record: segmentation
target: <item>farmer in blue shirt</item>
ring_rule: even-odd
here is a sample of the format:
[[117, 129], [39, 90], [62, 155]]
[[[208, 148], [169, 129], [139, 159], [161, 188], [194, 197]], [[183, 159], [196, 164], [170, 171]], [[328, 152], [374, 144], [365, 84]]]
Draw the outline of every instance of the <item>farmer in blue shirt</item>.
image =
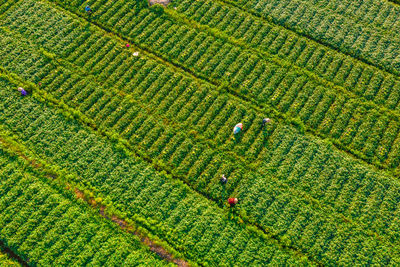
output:
[[89, 15], [92, 11], [91, 8], [88, 6], [87, 7], [86, 5], [85, 10]]
[[27, 92], [21, 87], [19, 87], [18, 90], [21, 94], [22, 96], [26, 96], [27, 94]]

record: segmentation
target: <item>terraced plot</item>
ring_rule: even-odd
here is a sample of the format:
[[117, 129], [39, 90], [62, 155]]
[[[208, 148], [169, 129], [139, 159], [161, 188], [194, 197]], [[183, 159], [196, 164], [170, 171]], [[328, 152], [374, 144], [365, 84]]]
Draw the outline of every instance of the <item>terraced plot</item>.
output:
[[[128, 257], [116, 253], [113, 244], [122, 244], [131, 263], [142, 265], [155, 264], [202, 265], [393, 265], [399, 264], [399, 149], [399, 85], [394, 52], [383, 60], [366, 48], [332, 45], [319, 31], [310, 31], [302, 24], [289, 24], [294, 18], [283, 20], [271, 10], [284, 10], [292, 16], [292, 8], [316, 10], [313, 17], [327, 19], [324, 12], [336, 12], [344, 22], [382, 25], [376, 28], [360, 28], [359, 37], [372, 31], [384, 41], [396, 34], [385, 32], [396, 15], [387, 11], [388, 21], [382, 24], [383, 16], [371, 21], [361, 14], [371, 14], [366, 3], [324, 1], [328, 3], [296, 1], [286, 6], [276, 2], [204, 1], [176, 0], [165, 8], [147, 6], [145, 2], [115, 1], [88, 1], [93, 13], [88, 16], [81, 1], [44, 1], [22, 0], [1, 3], [0, 72], [0, 142], [17, 155], [30, 155], [32, 167], [11, 167], [27, 175], [4, 175], [4, 204], [22, 205], [17, 198], [9, 198], [7, 192], [27, 187], [23, 192], [32, 204], [20, 208], [26, 213], [13, 215], [12, 208], [4, 210], [5, 218], [19, 217], [21, 221], [40, 220], [65, 198], [75, 207], [73, 216], [82, 216], [82, 220], [94, 221], [90, 225], [108, 225], [113, 232], [103, 233], [100, 226], [95, 234], [110, 236], [108, 248], [96, 241], [87, 244], [82, 252], [87, 253], [77, 264], [121, 265]], [[72, 252], [65, 257], [63, 251], [72, 244], [82, 247], [70, 234], [51, 227], [50, 232], [60, 235], [60, 242], [49, 241], [50, 253], [42, 253], [33, 240], [27, 245], [14, 241], [18, 236], [18, 224], [0, 236], [0, 240], [28, 264], [43, 265], [50, 262], [71, 263]], [[108, 218], [124, 226], [126, 222], [152, 242], [139, 242], [137, 236], [115, 227]], [[71, 185], [83, 192], [91, 206], [74, 201]], [[239, 121], [245, 126], [239, 139], [232, 136], [232, 128]], [[19, 166], [16, 159], [4, 151], [4, 166]], [[226, 199], [233, 196], [239, 198], [239, 205], [233, 209], [227, 207]], [[21, 97], [16, 90], [21, 85], [29, 91], [29, 97]], [[55, 170], [56, 175], [47, 178], [42, 165]], [[261, 127], [263, 117], [272, 117], [272, 123]], [[228, 177], [228, 183], [221, 186], [219, 179], [223, 173]], [[161, 260], [155, 253], [154, 243], [162, 249]], [[398, 10], [397, 5], [381, 3], [385, 8]], [[53, 202], [47, 204], [41, 195], [52, 196]], [[37, 205], [37, 213], [28, 212], [31, 205]], [[34, 232], [33, 222], [23, 233]], [[100, 216], [107, 206], [107, 218]], [[66, 219], [65, 226], [76, 227]], [[100, 214], [89, 211], [100, 207]], [[354, 7], [360, 11], [355, 14], [350, 12]]]

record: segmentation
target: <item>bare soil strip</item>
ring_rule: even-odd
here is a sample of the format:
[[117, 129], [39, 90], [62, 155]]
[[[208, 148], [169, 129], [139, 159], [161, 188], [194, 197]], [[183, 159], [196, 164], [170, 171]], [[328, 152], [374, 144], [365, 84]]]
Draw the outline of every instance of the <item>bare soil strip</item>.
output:
[[170, 262], [172, 262], [176, 264], [181, 267], [186, 267], [190, 266], [187, 262], [181, 259], [175, 258], [172, 254], [167, 251], [161, 246], [157, 244], [156, 244], [149, 238], [139, 231], [138, 230], [134, 231], [132, 227], [125, 221], [121, 219], [114, 215], [111, 218], [106, 215], [104, 211], [106, 207], [102, 206], [99, 209], [99, 213], [105, 218], [112, 221], [120, 226], [121, 228], [126, 230], [126, 231], [139, 237], [142, 243], [143, 243], [150, 248], [150, 250], [154, 252], [164, 259]]
[[176, 264], [181, 267], [186, 267], [190, 266], [187, 262], [181, 259], [176, 258], [170, 253], [161, 246], [157, 244], [138, 230], [134, 230], [132, 226], [131, 226], [124, 220], [114, 215], [110, 217], [105, 214], [105, 206], [101, 206], [97, 205], [97, 204], [93, 198], [87, 199], [82, 191], [75, 187], [74, 191], [77, 198], [82, 199], [95, 208], [99, 207], [99, 214], [103, 217], [119, 225], [119, 227], [123, 229], [129, 233], [133, 234], [139, 237], [142, 243], [149, 247], [151, 251], [155, 252], [157, 254], [162, 258], [168, 261]]

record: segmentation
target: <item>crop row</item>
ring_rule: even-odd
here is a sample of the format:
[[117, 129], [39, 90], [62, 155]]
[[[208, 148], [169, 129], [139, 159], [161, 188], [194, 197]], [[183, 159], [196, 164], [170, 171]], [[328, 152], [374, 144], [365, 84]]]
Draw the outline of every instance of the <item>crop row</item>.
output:
[[330, 12], [330, 14], [337, 14], [345, 17], [353, 21], [362, 25], [368, 25], [385, 30], [391, 30], [394, 28], [399, 27], [400, 14], [400, 10], [398, 6], [394, 5], [388, 1], [367, 0], [357, 1], [347, 0], [343, 1], [333, 0], [326, 0], [322, 1], [316, 0], [318, 1], [307, 1], [308, 4], [312, 4], [313, 6], [318, 7], [318, 10], [324, 10], [324, 12]]
[[9, 88], [2, 91], [2, 112], [7, 115], [1, 118], [3, 124], [16, 133], [23, 142], [38, 155], [79, 176], [83, 183], [87, 184], [96, 189], [100, 197], [115, 204], [116, 207], [124, 212], [128, 218], [138, 214], [154, 222], [155, 227], [150, 230], [180, 250], [190, 259], [212, 265], [219, 263], [229, 265], [235, 263], [247, 264], [252, 263], [256, 264], [262, 262], [274, 264], [278, 262], [287, 260], [293, 264], [297, 261], [287, 250], [283, 250], [255, 231], [227, 219], [223, 210], [206, 198], [193, 192], [186, 186], [157, 173], [147, 165], [126, 154], [102, 138], [92, 133], [73, 121], [69, 121], [59, 113], [32, 99], [21, 99], [17, 96], [9, 94], [13, 91]]
[[[400, 81], [395, 76], [381, 71], [323, 45], [312, 41], [282, 27], [250, 15], [235, 7], [227, 6], [215, 1], [190, 1], [183, 0], [174, 2], [177, 7], [177, 14], [182, 14], [186, 17], [223, 33], [240, 42], [244, 42], [246, 47], [269, 54], [278, 56], [280, 61], [284, 62], [288, 65], [293, 64], [305, 70], [310, 79], [314, 79], [313, 73], [328, 81], [320, 81], [323, 83], [332, 82], [359, 96], [390, 109], [396, 108], [396, 104], [390, 94], [396, 94], [400, 87]], [[327, 88], [333, 85], [327, 84]], [[311, 74], [306, 71], [311, 71]]]
[[0, 149], [0, 174], [2, 183], [0, 185], [0, 238], [10, 249], [16, 253], [30, 265], [125, 265], [140, 264], [156, 266], [168, 265], [167, 263], [151, 252], [141, 244], [138, 238], [125, 233], [101, 219], [99, 215], [87, 210], [85, 206], [74, 201], [72, 195], [65, 196], [44, 182], [43, 178], [23, 167], [21, 162]]
[[[382, 179], [382, 174], [372, 172], [365, 166], [343, 159], [342, 155], [332, 152], [330, 148], [289, 133], [285, 135], [284, 131], [276, 132], [277, 136], [271, 136], [271, 152], [266, 157], [265, 164], [259, 169], [259, 173], [270, 171], [283, 185], [296, 188], [301, 192], [305, 192], [320, 204], [334, 207], [335, 211], [346, 216], [348, 220], [353, 220], [360, 224], [364, 224], [366, 228], [372, 229], [378, 233], [384, 235], [390, 232], [397, 232], [396, 203], [395, 199], [399, 198], [398, 182], [386, 178]], [[245, 190], [240, 183], [238, 189], [239, 196], [244, 198], [250, 194], [252, 198], [257, 199], [267, 198], [270, 194], [262, 192], [263, 179], [254, 179], [254, 189], [249, 181]], [[252, 214], [259, 214], [263, 206], [256, 207], [249, 201], [245, 201], [244, 205], [249, 205]], [[395, 239], [396, 234], [391, 237]], [[261, 191], [260, 195], [256, 192]]]
[[21, 266], [21, 264], [17, 261], [11, 258], [6, 254], [1, 251], [0, 252], [0, 265], [5, 266]]
[[[277, 222], [277, 226], [280, 226], [280, 227], [276, 227], [274, 228], [280, 229], [285, 229], [281, 227], [290, 227], [290, 225], [285, 225], [281, 226], [279, 222]], [[270, 211], [268, 209], [266, 210], [265, 211], [266, 215], [268, 215]], [[291, 235], [296, 236], [300, 235], [297, 233], [292, 233]], [[315, 215], [315, 218], [321, 218], [321, 215], [318, 215], [320, 216]], [[283, 195], [283, 197], [290, 197], [290, 195]], [[75, 84], [81, 84], [79, 85], [83, 86], [83, 83], [77, 83]], [[348, 253], [352, 253], [350, 249], [349, 248]], [[75, 95], [77, 93], [71, 93], [71, 95]], [[290, 205], [286, 208], [291, 209]], [[54, 149], [59, 150], [59, 148], [51, 148]], [[313, 239], [315, 243], [315, 239], [313, 236], [312, 241]], [[295, 227], [297, 225], [292, 225], [292, 227]], [[301, 227], [297, 227], [297, 229], [301, 229]], [[246, 185], [244, 185], [243, 188], [246, 188]], [[99, 90], [99, 88], [97, 88], [97, 93]], [[272, 183], [270, 186], [274, 186]], [[51, 80], [56, 80], [54, 79], [48, 79]], [[294, 240], [297, 242], [298, 242], [298, 240]], [[31, 52], [27, 53], [30, 54], [31, 54]], [[331, 231], [335, 228], [332, 228]], [[268, 225], [267, 224], [263, 224], [266, 225]], [[273, 226], [274, 226], [273, 224], [271, 225]], [[306, 248], [306, 246], [303, 247]], [[349, 247], [352, 248], [352, 246]], [[282, 231], [284, 230], [279, 230]], [[72, 83], [74, 84], [76, 83]], [[91, 100], [90, 102], [92, 102]], [[144, 130], [143, 132], [145, 132]], [[46, 149], [45, 151], [47, 151]], [[194, 182], [196, 182], [195, 180]], [[296, 203], [295, 201], [294, 203]], [[22, 60], [22, 57], [21, 58]], [[214, 167], [215, 169], [215, 166]], [[272, 224], [269, 224], [270, 225]]]
[[[349, 0], [341, 1], [335, 0], [311, 1], [297, 0], [293, 4], [286, 6], [290, 9], [297, 5], [303, 5], [310, 6], [321, 14], [337, 15], [337, 17], [347, 22], [351, 21], [356, 25], [368, 29], [373, 30], [377, 33], [388, 36], [394, 36], [397, 34], [390, 31], [392, 29], [398, 26], [399, 12], [399, 8], [388, 1], [372, 0], [353, 1]], [[268, 5], [274, 5], [276, 2], [268, 0]]]
[[[264, 60], [238, 47], [192, 29], [185, 25], [174, 24], [168, 19], [146, 9], [137, 14], [129, 11], [126, 16], [130, 22], [119, 29], [123, 34], [129, 28], [128, 35], [141, 45], [185, 68], [219, 83], [227, 82], [236, 93], [243, 97], [250, 97], [259, 105], [271, 104], [281, 112], [299, 118], [307, 125], [309, 130], [321, 136], [330, 138], [342, 149], [349, 151], [358, 157], [385, 168], [393, 169], [398, 167], [400, 158], [398, 153], [397, 144], [399, 140], [398, 131], [394, 132], [383, 125], [377, 128], [375, 123], [384, 122], [388, 120], [397, 127], [398, 117], [392, 117], [371, 105], [364, 105], [359, 100], [350, 98], [337, 92], [336, 94], [323, 86], [311, 81], [307, 81], [307, 77], [294, 70], [290, 70]], [[398, 91], [394, 89], [389, 98], [398, 106], [399, 98]], [[107, 18], [106, 22], [100, 17], [93, 17], [92, 19], [107, 23], [115, 18]], [[90, 48], [99, 50], [104, 46], [100, 43], [98, 48], [94, 45]], [[372, 131], [377, 131], [378, 135], [372, 136], [366, 135]], [[120, 2], [112, 2], [116, 5]], [[376, 114], [380, 117], [375, 119]], [[187, 45], [189, 39], [191, 44]]]
[[397, 33], [393, 31], [382, 30], [377, 27], [372, 27], [365, 23], [355, 23], [352, 19], [318, 7], [303, 1], [284, 1], [255, 0], [251, 1], [239, 1], [234, 4], [240, 6], [249, 11], [302, 34], [315, 40], [320, 41], [337, 49], [395, 74], [399, 74], [400, 69], [398, 48], [399, 44], [399, 38]]
[[17, 2], [17, 0], [11, 1], [13, 0], [9, 0], [7, 1], [2, 1], [0, 4], [0, 15], [4, 13]]

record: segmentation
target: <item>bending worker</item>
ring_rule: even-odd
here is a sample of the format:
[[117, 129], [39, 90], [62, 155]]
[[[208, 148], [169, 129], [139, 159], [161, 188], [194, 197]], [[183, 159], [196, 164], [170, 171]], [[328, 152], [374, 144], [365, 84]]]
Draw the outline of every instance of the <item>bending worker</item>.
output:
[[264, 118], [262, 122], [262, 128], [266, 126], [265, 125], [270, 123], [272, 121], [268, 118]]
[[236, 135], [240, 133], [243, 129], [243, 124], [241, 123], [237, 123], [239, 124], [236, 124], [233, 130], [234, 135]]
[[91, 9], [88, 4], [85, 8], [85, 10], [89, 15], [92, 11]]
[[226, 184], [227, 183], [227, 179], [224, 174], [223, 174], [220, 179], [220, 181], [222, 184]]
[[21, 87], [19, 87], [18, 90], [21, 94], [22, 96], [26, 96], [27, 94], [27, 92]]
[[229, 198], [228, 201], [228, 205], [229, 203], [230, 207], [234, 207], [238, 202], [238, 199], [236, 198]]

